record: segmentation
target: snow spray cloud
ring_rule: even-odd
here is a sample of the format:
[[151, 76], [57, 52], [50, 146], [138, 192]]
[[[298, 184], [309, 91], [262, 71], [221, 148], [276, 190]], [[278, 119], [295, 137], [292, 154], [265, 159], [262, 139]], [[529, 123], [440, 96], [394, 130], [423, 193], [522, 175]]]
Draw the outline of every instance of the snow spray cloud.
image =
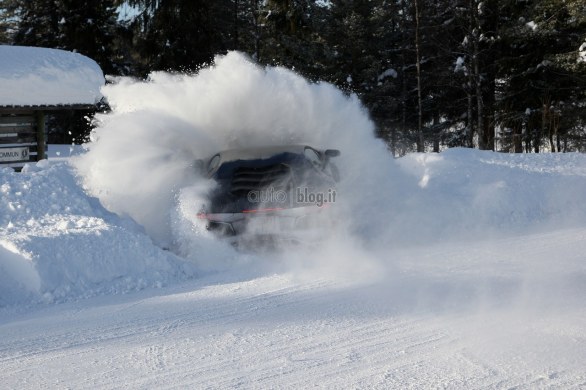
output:
[[[344, 216], [339, 225], [351, 226], [352, 233], [364, 238], [374, 237], [372, 221], [387, 209], [388, 200], [391, 184], [389, 172], [394, 163], [383, 142], [374, 137], [374, 127], [356, 95], [348, 96], [330, 84], [309, 82], [292, 71], [279, 67], [260, 67], [243, 54], [233, 52], [215, 58], [214, 65], [201, 69], [196, 75], [175, 75], [167, 73], [153, 73], [146, 82], [123, 78], [116, 84], [107, 85], [103, 90], [112, 108], [112, 112], [98, 117], [98, 126], [94, 132], [86, 154], [75, 161], [76, 167], [83, 177], [85, 186], [112, 211], [130, 216], [142, 225], [155, 241], [165, 246], [175, 240], [176, 205], [189, 198], [192, 202], [205, 191], [194, 172], [193, 163], [195, 159], [208, 157], [217, 151], [232, 148], [302, 143], [321, 148], [337, 148], [343, 155], [336, 160], [343, 177], [339, 187], [336, 207]], [[192, 204], [187, 212], [183, 204], [180, 213], [198, 213], [197, 205]], [[199, 190], [185, 188], [195, 185]]]
[[[207, 184], [194, 173], [193, 161], [230, 148], [298, 143], [341, 150], [343, 154], [335, 159], [343, 178], [336, 189], [336, 228], [331, 233], [332, 239], [316, 250], [283, 252], [280, 256], [289, 268], [300, 265], [300, 276], [308, 269], [322, 275], [335, 272], [353, 278], [362, 272], [367, 279], [382, 261], [395, 279], [407, 273], [411, 278], [403, 281], [386, 278], [387, 286], [404, 286], [404, 297], [420, 297], [423, 304], [433, 306], [440, 295], [445, 302], [461, 305], [460, 296], [482, 295], [477, 286], [488, 286], [487, 291], [500, 290], [500, 283], [480, 275], [471, 279], [468, 274], [470, 260], [479, 256], [465, 243], [462, 250], [430, 246], [430, 242], [464, 240], [468, 237], [485, 239], [493, 232], [517, 228], [523, 231], [537, 221], [551, 221], [550, 213], [562, 208], [580, 216], [586, 213], [579, 202], [586, 193], [586, 183], [575, 179], [583, 176], [581, 156], [575, 156], [576, 175], [564, 179], [562, 188], [573, 190], [562, 197], [558, 193], [558, 165], [568, 162], [543, 161], [543, 168], [552, 167], [551, 177], [545, 181], [541, 167], [529, 175], [523, 167], [532, 166], [522, 156], [512, 165], [508, 155], [460, 149], [438, 154], [416, 154], [394, 161], [382, 141], [375, 139], [373, 125], [358, 99], [352, 95], [348, 96], [328, 83], [311, 83], [293, 72], [279, 67], [259, 67], [242, 54], [233, 52], [216, 58], [214, 65], [201, 70], [195, 75], [152, 74], [147, 82], [125, 79], [103, 89], [114, 111], [98, 117], [99, 125], [92, 135], [89, 151], [74, 161], [87, 189], [112, 211], [130, 216], [144, 227], [154, 241], [203, 266], [215, 269], [250, 263], [247, 257], [211, 238], [194, 222]], [[458, 265], [463, 270], [457, 278], [444, 278], [444, 269], [450, 272]], [[492, 252], [487, 252], [478, 263], [494, 264]], [[486, 298], [492, 304], [501, 300], [489, 291]], [[437, 293], [453, 290], [455, 298]], [[438, 286], [437, 278], [448, 281]], [[436, 252], [444, 257], [438, 262]]]

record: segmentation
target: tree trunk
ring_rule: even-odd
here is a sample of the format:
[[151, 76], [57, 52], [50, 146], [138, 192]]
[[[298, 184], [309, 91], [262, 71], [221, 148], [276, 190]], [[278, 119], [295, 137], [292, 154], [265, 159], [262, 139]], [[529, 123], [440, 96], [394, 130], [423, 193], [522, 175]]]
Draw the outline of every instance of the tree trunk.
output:
[[482, 21], [479, 16], [479, 5], [476, 1], [471, 0], [469, 4], [473, 27], [472, 34], [473, 51], [472, 58], [477, 108], [477, 127], [479, 143], [479, 149], [484, 150], [495, 150], [495, 125], [494, 116], [495, 94], [495, 71], [491, 68], [490, 63], [499, 54], [495, 52], [493, 44], [488, 39], [480, 40], [484, 32], [491, 33], [495, 33], [497, 29], [497, 19], [498, 7], [495, 1], [487, 1], [483, 2], [483, 7], [487, 9], [482, 13]]
[[474, 135], [475, 131], [474, 127], [473, 108], [473, 95], [470, 89], [473, 84], [472, 76], [469, 72], [469, 88], [467, 92], [467, 125], [468, 129], [467, 138], [467, 146], [470, 148], [474, 148]]
[[234, 19], [233, 44], [234, 50], [238, 50], [240, 49], [239, 42], [239, 0], [234, 0], [234, 9], [233, 7], [234, 16], [233, 14]]
[[517, 153], [523, 153], [522, 132], [523, 127], [522, 123], [518, 123], [518, 124], [514, 126], [513, 132], [513, 136], [514, 152]]
[[439, 153], [440, 151], [440, 134], [441, 136], [440, 128], [440, 115], [439, 111], [435, 111], [434, 116], [434, 122], [433, 143], [433, 152], [435, 153]]
[[475, 77], [476, 100], [477, 104], [477, 118], [479, 138], [479, 149], [483, 150], [487, 149], [485, 129], [485, 123], [483, 115], [483, 105], [481, 81], [480, 71], [478, 61], [478, 43], [475, 41], [474, 46], [473, 62]]
[[[407, 53], [406, 43], [404, 42], [401, 52], [402, 68], [402, 72], [401, 99], [401, 133], [406, 135], [407, 131], [407, 90], [408, 90], [406, 73], [407, 65], [407, 60], [406, 51]], [[406, 28], [406, 20], [408, 15], [407, 10], [406, 2], [403, 2], [402, 12], [403, 16], [402, 20], [403, 28]]]
[[421, 85], [421, 67], [420, 38], [419, 34], [420, 26], [420, 19], [419, 0], [414, 0], [415, 12], [415, 20], [416, 24], [415, 29], [415, 37], [416, 59], [416, 70], [418, 101], [418, 117], [417, 140], [417, 152], [424, 152], [423, 124], [422, 100]]

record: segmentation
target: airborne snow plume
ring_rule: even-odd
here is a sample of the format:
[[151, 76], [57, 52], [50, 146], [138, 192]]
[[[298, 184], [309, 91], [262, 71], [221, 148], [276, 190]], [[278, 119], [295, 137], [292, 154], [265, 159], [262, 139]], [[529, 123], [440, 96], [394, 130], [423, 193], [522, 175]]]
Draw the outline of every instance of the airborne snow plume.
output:
[[[154, 73], [145, 82], [126, 79], [105, 87], [103, 91], [113, 109], [112, 113], [98, 117], [99, 127], [94, 131], [88, 152], [77, 160], [76, 165], [90, 191], [114, 212], [128, 215], [144, 226], [148, 233], [162, 246], [174, 246], [190, 230], [198, 230], [197, 225], [190, 226], [198, 211], [205, 186], [196, 175], [192, 165], [195, 159], [208, 157], [219, 151], [232, 148], [304, 143], [320, 148], [336, 148], [342, 150], [342, 157], [336, 161], [344, 175], [336, 208], [345, 211], [339, 225], [351, 226], [354, 231], [367, 231], [369, 220], [389, 209], [381, 206], [389, 201], [394, 163], [383, 142], [374, 137], [374, 128], [357, 96], [348, 96], [328, 83], [311, 83], [292, 71], [277, 67], [261, 68], [243, 54], [233, 52], [216, 58], [214, 65], [201, 70], [195, 75], [176, 75], [165, 73]], [[361, 218], [353, 219], [349, 210], [355, 207]], [[205, 232], [200, 232], [190, 239], [197, 242]]]
[[[91, 194], [97, 196], [108, 209], [136, 220], [160, 246], [171, 248], [183, 257], [195, 259], [203, 266], [219, 269], [244, 259], [208, 235], [195, 219], [209, 184], [197, 177], [193, 165], [195, 159], [208, 157], [219, 151], [232, 148], [304, 143], [320, 148], [339, 148], [343, 155], [335, 160], [342, 174], [334, 210], [337, 228], [330, 232], [331, 240], [313, 254], [298, 255], [291, 263], [298, 264], [300, 258], [317, 257], [323, 266], [331, 260], [337, 270], [342, 258], [347, 258], [350, 270], [363, 262], [356, 259], [373, 257], [361, 248], [387, 253], [394, 248], [444, 240], [483, 238], [502, 235], [511, 230], [532, 229], [548, 224], [566, 225], [586, 220], [586, 215], [576, 204], [577, 194], [586, 194], [586, 186], [572, 176], [562, 177], [555, 171], [573, 159], [579, 167], [581, 158], [569, 155], [563, 161], [554, 156], [510, 156], [458, 149], [439, 154], [415, 154], [395, 161], [381, 140], [375, 138], [373, 125], [356, 95], [348, 96], [328, 83], [311, 83], [292, 71], [278, 67], [261, 67], [241, 53], [233, 52], [215, 58], [215, 63], [193, 75], [153, 73], [146, 82], [123, 78], [102, 90], [114, 111], [100, 116], [87, 153], [76, 159], [75, 164]], [[541, 164], [543, 168], [529, 168]]]

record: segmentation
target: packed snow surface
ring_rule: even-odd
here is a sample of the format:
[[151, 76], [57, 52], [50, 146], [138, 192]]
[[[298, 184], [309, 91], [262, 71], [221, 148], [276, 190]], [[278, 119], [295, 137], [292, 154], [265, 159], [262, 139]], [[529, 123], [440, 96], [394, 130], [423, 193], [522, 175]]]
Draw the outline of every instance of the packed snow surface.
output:
[[0, 45], [0, 106], [25, 105], [23, 106], [42, 105], [97, 104], [102, 98], [100, 88], [104, 85], [105, 81], [102, 71], [95, 61], [80, 54], [56, 49], [18, 46]]
[[[91, 143], [84, 148], [50, 146], [51, 159], [27, 167], [22, 173], [0, 170], [0, 381], [7, 388], [40, 387], [87, 388], [422, 388], [581, 388], [586, 386], [586, 204], [586, 156], [578, 154], [511, 155], [456, 148], [439, 154], [413, 154], [394, 160], [373, 134], [373, 127], [359, 101], [327, 84], [313, 84], [282, 68], [259, 68], [237, 52], [228, 54], [195, 75], [153, 74], [147, 83], [125, 79], [103, 89], [114, 111], [101, 117]], [[316, 246], [239, 252], [202, 229], [195, 217], [208, 184], [195, 174], [192, 161], [232, 147], [285, 144], [300, 143], [343, 150], [337, 162], [342, 174], [336, 202], [330, 209], [336, 224]]]

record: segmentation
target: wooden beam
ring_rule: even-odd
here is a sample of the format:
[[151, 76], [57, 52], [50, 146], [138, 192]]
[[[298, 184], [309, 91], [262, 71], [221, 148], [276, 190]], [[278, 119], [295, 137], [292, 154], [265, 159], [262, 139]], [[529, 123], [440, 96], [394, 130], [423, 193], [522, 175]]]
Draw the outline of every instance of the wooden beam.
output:
[[29, 116], [19, 115], [20, 116], [10, 115], [0, 116], [0, 128], [7, 126], [25, 126], [29, 125], [31, 126], [35, 125], [36, 121], [31, 112]]
[[46, 158], [46, 154], [45, 151], [46, 147], [45, 126], [45, 113], [42, 111], [36, 111], [35, 113], [36, 119], [37, 129], [37, 142], [38, 148], [37, 153], [38, 151], [37, 160], [39, 161]]
[[49, 105], [27, 106], [0, 106], [0, 114], [19, 114], [35, 112], [40, 110], [45, 111], [55, 111], [78, 110], [89, 110], [96, 109], [98, 105], [84, 104], [72, 104], [70, 105]]

